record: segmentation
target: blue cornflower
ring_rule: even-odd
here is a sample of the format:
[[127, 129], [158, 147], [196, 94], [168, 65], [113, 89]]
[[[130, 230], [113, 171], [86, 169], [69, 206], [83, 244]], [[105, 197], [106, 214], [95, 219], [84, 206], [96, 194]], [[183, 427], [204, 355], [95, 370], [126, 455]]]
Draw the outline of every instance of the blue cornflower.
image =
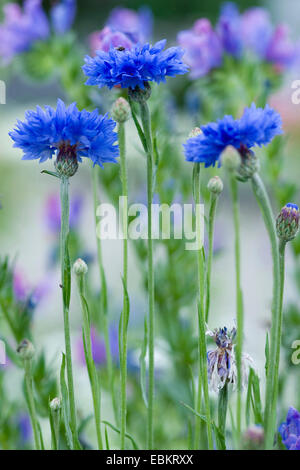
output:
[[300, 413], [294, 408], [290, 406], [287, 416], [286, 421], [281, 424], [279, 428], [279, 432], [281, 435], [283, 444], [285, 445], [288, 450], [300, 450]]
[[50, 14], [52, 22], [52, 27], [56, 34], [60, 35], [64, 34], [70, 30], [75, 19], [77, 6], [76, 4], [76, 0], [63, 0], [59, 3], [56, 3], [51, 9]]
[[82, 68], [88, 78], [86, 85], [96, 85], [100, 88], [106, 86], [111, 89], [115, 86], [134, 89], [137, 87], [144, 89], [145, 85], [148, 81], [153, 81], [159, 83], [166, 80], [166, 76], [174, 76], [180, 74], [185, 74], [188, 70], [188, 66], [182, 62], [182, 58], [184, 51], [179, 47], [173, 47], [163, 50], [167, 40], [163, 40], [158, 42], [153, 46], [148, 43], [144, 45], [138, 44], [129, 50], [122, 50], [125, 48], [111, 48], [109, 52], [99, 51], [95, 57], [86, 56], [85, 60], [85, 64]]
[[56, 110], [49, 106], [45, 106], [45, 110], [38, 106], [35, 111], [31, 110], [25, 112], [25, 121], [18, 121], [16, 128], [9, 134], [14, 142], [14, 147], [20, 148], [24, 152], [23, 160], [39, 159], [40, 163], [52, 158], [53, 154], [57, 154], [57, 159], [67, 157], [71, 158], [77, 163], [82, 161], [82, 157], [88, 157], [96, 164], [102, 167], [104, 162], [109, 162], [116, 163], [116, 159], [119, 155], [119, 151], [118, 146], [114, 144], [117, 140], [117, 135], [114, 131], [116, 123], [106, 115], [105, 116], [99, 115], [97, 109], [91, 112], [85, 110], [79, 111], [75, 102], [67, 107], [63, 101], [58, 99]]
[[253, 103], [250, 108], [245, 108], [243, 115], [240, 119], [235, 119], [227, 114], [224, 118], [201, 127], [202, 133], [194, 137], [189, 138], [183, 146], [186, 159], [188, 161], [200, 163], [205, 163], [205, 167], [214, 166], [219, 159], [221, 154], [227, 146], [234, 146], [243, 156], [246, 151], [255, 146], [260, 146], [268, 144], [275, 136], [282, 133], [282, 123], [280, 115], [267, 105], [264, 109], [258, 107]]

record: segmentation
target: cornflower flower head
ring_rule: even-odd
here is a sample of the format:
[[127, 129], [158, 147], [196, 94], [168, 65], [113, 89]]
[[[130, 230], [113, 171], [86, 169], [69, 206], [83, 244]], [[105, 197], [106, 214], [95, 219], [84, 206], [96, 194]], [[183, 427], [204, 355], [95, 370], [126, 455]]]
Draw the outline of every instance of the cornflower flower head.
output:
[[279, 428], [279, 432], [281, 436], [283, 443], [288, 450], [300, 450], [300, 413], [294, 408], [290, 406], [287, 416], [286, 421], [281, 424]]
[[114, 31], [118, 31], [124, 33], [130, 38], [133, 43], [141, 42], [145, 42], [149, 40], [152, 35], [153, 21], [153, 16], [151, 10], [147, 7], [141, 7], [137, 12], [133, 10], [125, 8], [119, 7], [115, 7], [111, 12], [109, 17], [107, 21], [107, 25]]
[[76, 4], [76, 0], [62, 0], [57, 3], [52, 7], [50, 12], [52, 27], [55, 33], [59, 35], [64, 34], [69, 31], [72, 26], [75, 19], [77, 6]]
[[79, 111], [75, 102], [67, 107], [62, 100], [58, 100], [56, 109], [46, 105], [44, 110], [38, 106], [35, 111], [31, 110], [26, 112], [24, 121], [18, 121], [15, 129], [9, 134], [14, 142], [14, 147], [20, 148], [23, 152], [23, 160], [39, 159], [40, 163], [52, 158], [56, 154], [56, 168], [59, 175], [72, 176], [77, 171], [78, 163], [82, 161], [82, 157], [90, 158], [94, 164], [102, 167], [104, 163], [109, 162], [116, 163], [116, 159], [119, 155], [119, 150], [116, 144], [117, 135], [114, 131], [116, 123], [107, 116], [100, 116], [97, 109], [91, 112], [85, 110]]
[[281, 210], [277, 217], [276, 222], [276, 226], [277, 234], [280, 240], [287, 242], [293, 240], [296, 236], [299, 230], [300, 213], [299, 208], [296, 204], [288, 203]]
[[[237, 380], [237, 368], [234, 348], [234, 344], [236, 336], [236, 327], [229, 330], [225, 327], [212, 331], [208, 330], [206, 334], [214, 339], [217, 346], [216, 350], [208, 351], [207, 355], [208, 367], [208, 376], [210, 387], [217, 392], [227, 384], [231, 384], [235, 387]], [[251, 358], [248, 354], [242, 354], [242, 385], [247, 384], [249, 372], [253, 362]]]
[[16, 3], [9, 3], [4, 6], [4, 21], [0, 26], [0, 57], [4, 63], [9, 63], [16, 55], [25, 51], [29, 50], [36, 41], [46, 39], [50, 33], [49, 23], [46, 15], [43, 9], [41, 0], [25, 0], [23, 9]]
[[134, 90], [136, 88], [144, 90], [147, 86], [149, 81], [160, 83], [165, 82], [167, 76], [173, 76], [183, 74], [188, 71], [188, 67], [182, 62], [182, 58], [184, 51], [179, 47], [173, 47], [163, 50], [167, 40], [163, 40], [158, 42], [153, 46], [148, 43], [143, 45], [139, 44], [135, 45], [131, 50], [125, 50], [124, 47], [118, 48], [111, 48], [108, 52], [98, 51], [94, 58], [86, 56], [85, 60], [85, 64], [82, 68], [88, 79], [86, 85], [95, 85], [101, 88], [106, 86], [110, 89], [117, 86]]
[[213, 69], [220, 66], [222, 62], [223, 48], [219, 37], [213, 29], [209, 20], [204, 18], [197, 20], [192, 28], [193, 29], [182, 31], [178, 34], [177, 39], [178, 44], [185, 49], [184, 59], [191, 69], [190, 78], [195, 79], [206, 75]]
[[241, 17], [237, 7], [234, 3], [226, 2], [222, 7], [220, 17], [217, 24], [216, 29], [222, 45], [225, 52], [237, 58], [240, 58], [243, 51], [243, 44], [241, 36]]
[[217, 162], [220, 167], [220, 157], [223, 151], [229, 146], [236, 148], [239, 152], [243, 161], [249, 154], [251, 147], [266, 145], [277, 135], [282, 134], [282, 123], [280, 115], [268, 105], [263, 109], [258, 107], [253, 103], [250, 108], [245, 108], [243, 115], [240, 119], [235, 119], [229, 115], [224, 116], [224, 118], [209, 124], [201, 126], [202, 133], [194, 137], [188, 139], [183, 146], [186, 160], [191, 162], [204, 163], [205, 167], [214, 166]]

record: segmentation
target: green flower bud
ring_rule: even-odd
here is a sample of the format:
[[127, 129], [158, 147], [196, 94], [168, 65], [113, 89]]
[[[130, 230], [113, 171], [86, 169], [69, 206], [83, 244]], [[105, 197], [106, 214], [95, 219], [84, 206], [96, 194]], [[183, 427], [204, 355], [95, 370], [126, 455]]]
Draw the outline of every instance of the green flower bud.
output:
[[220, 177], [216, 176], [213, 176], [209, 181], [207, 185], [208, 190], [213, 194], [218, 195], [223, 191], [223, 183]]
[[55, 399], [52, 399], [49, 405], [52, 412], [58, 412], [61, 408], [61, 399], [57, 397], [53, 398]]
[[195, 127], [189, 134], [188, 138], [192, 138], [197, 136], [201, 134], [202, 134], [202, 130], [198, 127]]
[[31, 360], [33, 357], [35, 353], [35, 349], [33, 345], [29, 340], [25, 339], [18, 345], [17, 352], [22, 359], [27, 360]]
[[121, 97], [120, 96], [113, 104], [111, 111], [112, 118], [117, 122], [119, 123], [123, 123], [127, 121], [130, 117], [131, 113], [130, 106], [128, 102], [128, 101]]
[[137, 86], [134, 89], [130, 88], [128, 90], [129, 95], [132, 100], [141, 103], [145, 102], [150, 98], [151, 94], [151, 88], [149, 83], [148, 82], [144, 82], [144, 89], [141, 88]]
[[76, 275], [85, 275], [88, 271], [88, 267], [87, 265], [82, 259], [78, 258], [75, 262], [73, 266], [73, 270]]
[[255, 153], [252, 151], [248, 149], [242, 149], [241, 151], [241, 155], [242, 159], [241, 164], [238, 170], [238, 178], [239, 180], [244, 182], [251, 178], [259, 169], [260, 165], [259, 166], [259, 161]]
[[298, 206], [296, 204], [288, 203], [281, 210], [276, 220], [276, 226], [277, 234], [280, 240], [286, 242], [290, 241], [295, 238], [298, 232], [299, 228], [299, 224], [300, 214]]
[[78, 163], [76, 151], [76, 145], [72, 145], [62, 144], [59, 149], [59, 152], [56, 159], [55, 164], [55, 168], [57, 172], [60, 176], [71, 177], [77, 172], [78, 168]]
[[239, 153], [236, 149], [235, 147], [229, 145], [226, 148], [222, 153], [221, 158], [221, 163], [224, 168], [231, 172], [233, 172], [237, 171], [241, 164], [241, 157]]

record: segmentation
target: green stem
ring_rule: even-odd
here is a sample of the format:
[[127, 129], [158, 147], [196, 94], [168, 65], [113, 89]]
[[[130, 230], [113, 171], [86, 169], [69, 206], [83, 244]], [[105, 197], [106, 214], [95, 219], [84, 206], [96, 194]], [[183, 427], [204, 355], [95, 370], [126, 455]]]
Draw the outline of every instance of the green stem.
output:
[[210, 295], [211, 275], [213, 255], [214, 230], [215, 219], [218, 197], [216, 194], [211, 194], [209, 214], [208, 223], [208, 237], [209, 243], [207, 260], [206, 279], [206, 287], [205, 292], [206, 290], [205, 305], [205, 319], [207, 324], [209, 318], [210, 300]]
[[26, 359], [24, 360], [25, 380], [25, 385], [27, 402], [29, 414], [33, 431], [35, 446], [36, 450], [41, 450], [41, 445], [40, 440], [38, 420], [37, 420], [33, 388], [33, 380], [31, 370], [31, 360]]
[[[197, 401], [198, 407], [201, 402], [201, 392], [203, 391], [206, 420], [208, 442], [208, 446], [211, 451], [213, 448], [213, 443], [211, 419], [210, 404], [208, 386], [207, 363], [206, 338], [205, 333], [205, 318], [204, 305], [205, 283], [204, 260], [204, 256], [203, 247], [198, 247], [197, 252], [198, 283], [199, 287], [198, 312], [198, 321], [199, 335], [198, 339], [199, 357], [199, 373], [202, 379], [202, 388], [199, 382], [198, 393], [200, 395]], [[193, 178], [194, 195], [196, 206], [196, 223], [197, 239], [200, 244], [201, 236], [201, 225], [198, 214], [197, 207], [200, 203], [201, 180], [200, 177], [200, 164], [196, 163], [194, 167]]]
[[218, 398], [218, 426], [220, 430], [224, 436], [225, 438], [226, 426], [226, 420], [228, 405], [228, 384], [226, 383], [223, 388], [219, 391]]
[[243, 304], [243, 298], [241, 286], [241, 271], [240, 248], [240, 213], [239, 206], [238, 183], [234, 175], [230, 174], [229, 176], [232, 201], [234, 222], [235, 242], [235, 263], [236, 285], [236, 306], [237, 328], [236, 358], [237, 364], [237, 412], [236, 433], [239, 446], [241, 434], [242, 399], [242, 360], [243, 338], [243, 327], [244, 323]]
[[[108, 317], [107, 312], [107, 287], [105, 273], [103, 265], [101, 241], [100, 237], [96, 235], [97, 254], [98, 262], [99, 274], [101, 286], [101, 319], [103, 322], [103, 327], [105, 346], [106, 352], [107, 370], [109, 385], [113, 407], [116, 423], [118, 423], [118, 415], [115, 391], [114, 388], [114, 377], [113, 364], [111, 352], [109, 333]], [[93, 197], [94, 207], [94, 213], [95, 227], [97, 227], [97, 216], [96, 212], [99, 204], [99, 199], [97, 195], [97, 186], [98, 180], [97, 178], [99, 169], [96, 165], [92, 170]]]
[[59, 450], [59, 439], [60, 419], [60, 409], [56, 410], [50, 410], [51, 433], [51, 446], [52, 450]]
[[96, 369], [95, 364], [93, 358], [92, 350], [91, 333], [90, 320], [88, 308], [87, 303], [85, 297], [85, 289], [84, 274], [77, 274], [77, 282], [80, 298], [81, 307], [83, 319], [83, 332], [85, 344], [86, 363], [88, 367], [89, 377], [92, 394], [96, 429], [98, 447], [99, 451], [103, 449], [102, 437], [101, 432], [101, 393]]
[[154, 393], [154, 324], [155, 320], [154, 305], [154, 280], [153, 257], [152, 224], [152, 211], [153, 189], [153, 150], [151, 130], [151, 121], [149, 109], [146, 102], [140, 103], [142, 124], [147, 146], [147, 198], [148, 220], [148, 306], [149, 310], [148, 314], [149, 344], [149, 370], [148, 393], [148, 412], [147, 435], [147, 449], [153, 449], [153, 415]]
[[69, 315], [70, 296], [71, 286], [71, 281], [70, 262], [68, 248], [69, 222], [69, 202], [68, 187], [69, 183], [68, 178], [62, 176], [61, 179], [60, 193], [61, 199], [61, 236], [60, 240], [61, 260], [61, 283], [63, 298], [64, 331], [65, 337], [66, 359], [68, 387], [70, 414], [70, 425], [74, 441], [74, 445], [77, 445], [77, 431], [76, 414], [74, 390], [72, 366], [71, 347]]
[[281, 297], [280, 264], [278, 244], [274, 219], [270, 202], [264, 185], [259, 175], [256, 172], [252, 178], [252, 187], [263, 216], [266, 227], [270, 238], [273, 263], [273, 292], [272, 315], [272, 321], [270, 339], [270, 360], [268, 366], [267, 382], [266, 387], [266, 397], [264, 418], [265, 424], [265, 445], [266, 449], [272, 449], [276, 430], [276, 406], [278, 391], [278, 378], [281, 340]]
[[128, 213], [127, 209], [128, 189], [125, 138], [125, 128], [124, 123], [119, 123], [118, 128], [118, 140], [120, 152], [121, 175], [122, 189], [122, 196], [125, 197], [125, 207], [123, 207], [123, 216], [122, 220], [123, 224], [123, 283], [124, 283], [123, 288], [124, 292], [123, 299], [123, 306], [121, 324], [121, 336], [122, 334], [120, 361], [121, 387], [121, 430], [120, 434], [121, 442], [121, 450], [125, 449], [126, 424], [127, 406], [127, 393], [126, 389], [127, 383], [127, 335], [129, 315], [127, 299], [128, 261]]

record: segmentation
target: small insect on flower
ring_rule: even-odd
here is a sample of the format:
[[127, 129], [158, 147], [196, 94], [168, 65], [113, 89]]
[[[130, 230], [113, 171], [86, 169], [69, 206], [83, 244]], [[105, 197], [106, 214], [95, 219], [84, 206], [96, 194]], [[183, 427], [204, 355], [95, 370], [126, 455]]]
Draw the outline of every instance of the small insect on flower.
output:
[[[207, 355], [208, 365], [208, 376], [211, 389], [217, 392], [224, 387], [226, 383], [235, 386], [237, 381], [237, 370], [234, 346], [237, 330], [233, 327], [230, 331], [225, 327], [212, 331], [208, 330], [206, 334], [214, 339], [217, 346], [216, 350], [208, 351]], [[249, 373], [253, 363], [252, 358], [247, 354], [242, 354], [242, 385], [247, 385]]]
[[101, 88], [106, 86], [110, 89], [116, 86], [120, 86], [123, 88], [135, 89], [137, 87], [143, 90], [149, 81], [160, 83], [165, 82], [167, 76], [174, 76], [184, 74], [188, 71], [188, 66], [183, 63], [182, 59], [184, 52], [180, 47], [173, 47], [163, 50], [166, 44], [166, 40], [161, 40], [153, 46], [148, 43], [135, 45], [131, 50], [119, 50], [119, 48], [111, 48], [108, 52], [98, 51], [96, 57], [85, 56], [85, 65], [82, 67], [83, 71], [88, 78], [86, 85], [95, 85]]
[[14, 147], [20, 148], [24, 152], [23, 160], [39, 159], [40, 163], [52, 158], [54, 153], [56, 157], [56, 170], [60, 175], [69, 177], [74, 175], [78, 167], [78, 162], [82, 162], [82, 157], [90, 158], [94, 164], [102, 167], [105, 162], [116, 163], [116, 159], [119, 155], [119, 150], [116, 144], [117, 135], [114, 131], [116, 123], [106, 115], [99, 115], [97, 109], [91, 112], [85, 110], [79, 111], [75, 102], [67, 107], [62, 100], [58, 100], [56, 109], [46, 105], [44, 110], [38, 105], [35, 112], [31, 110], [26, 112], [24, 121], [18, 121], [16, 128], [9, 134], [14, 142]]
[[282, 441], [288, 450], [300, 450], [300, 413], [294, 408], [290, 406], [287, 416], [286, 421], [281, 424], [279, 428], [279, 432], [282, 438]]
[[[236, 148], [241, 155], [242, 163], [246, 161], [249, 168], [249, 159], [252, 162], [254, 154], [250, 149], [256, 146], [260, 146], [268, 144], [277, 135], [282, 134], [282, 123], [280, 115], [268, 105], [263, 109], [258, 107], [253, 103], [250, 108], [245, 108], [243, 115], [240, 119], [235, 119], [229, 115], [224, 116], [224, 118], [209, 124], [201, 126], [202, 133], [197, 136], [189, 138], [183, 146], [186, 160], [191, 162], [204, 163], [205, 167], [214, 166], [217, 162], [220, 167], [220, 157], [223, 151], [229, 146]], [[255, 172], [256, 167], [252, 168]]]
[[280, 240], [286, 242], [290, 241], [295, 238], [299, 230], [300, 211], [296, 204], [288, 203], [281, 210], [276, 220], [276, 224], [277, 234]]

